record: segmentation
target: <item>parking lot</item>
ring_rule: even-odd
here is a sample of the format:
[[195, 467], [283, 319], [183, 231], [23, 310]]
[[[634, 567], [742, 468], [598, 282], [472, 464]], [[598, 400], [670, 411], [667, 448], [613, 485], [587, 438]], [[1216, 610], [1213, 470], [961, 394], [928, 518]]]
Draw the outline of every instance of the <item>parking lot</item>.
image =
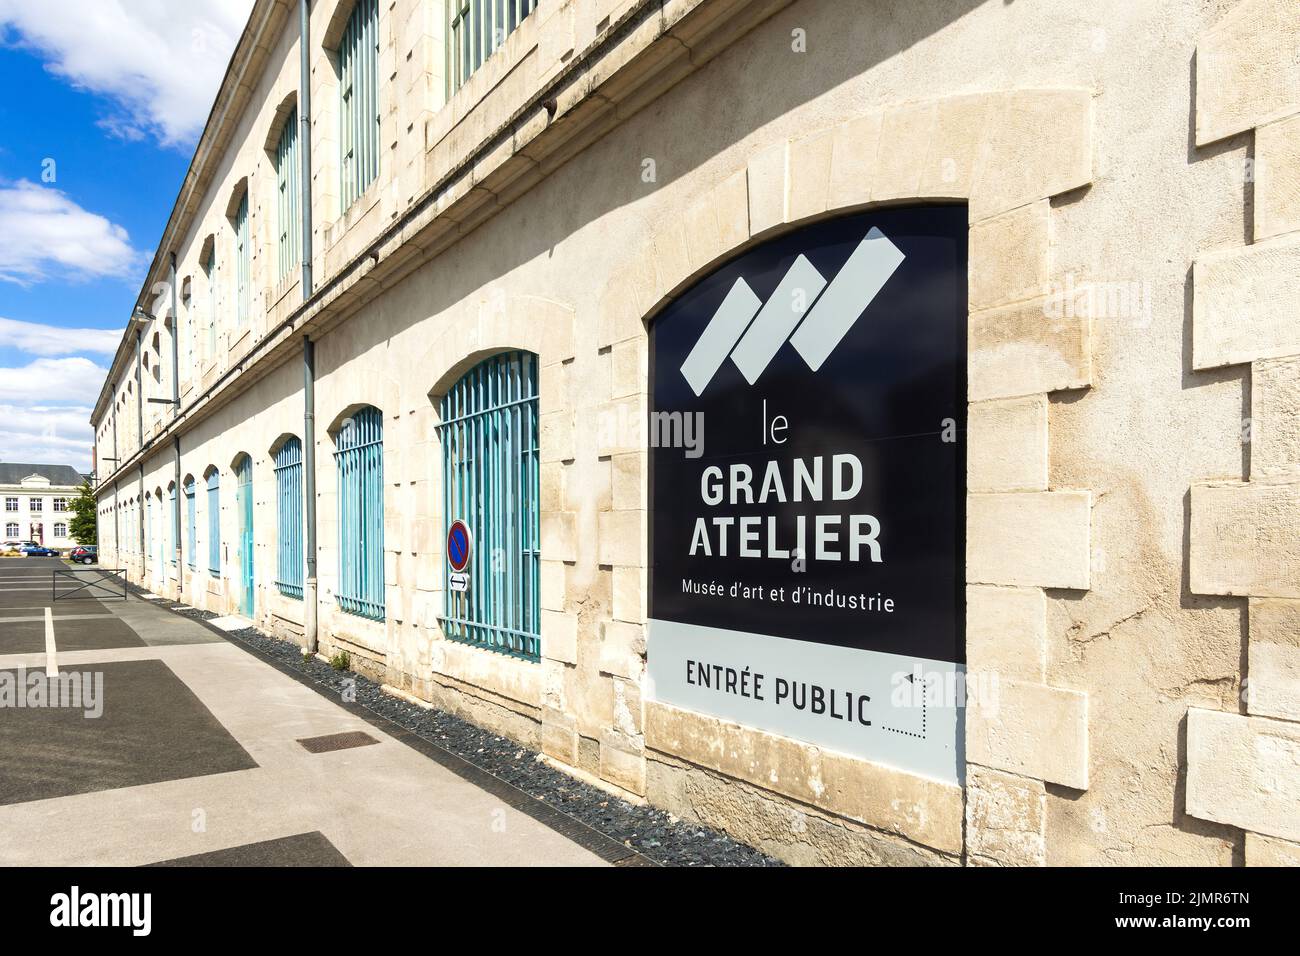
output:
[[198, 621], [170, 612], [167, 603], [123, 595], [121, 583], [96, 567], [75, 569], [58, 559], [30, 558], [0, 560], [0, 749], [6, 764], [0, 779], [0, 864], [50, 865], [194, 863], [205, 865], [600, 865], [602, 860], [549, 826], [481, 789], [346, 708], [303, 685]]

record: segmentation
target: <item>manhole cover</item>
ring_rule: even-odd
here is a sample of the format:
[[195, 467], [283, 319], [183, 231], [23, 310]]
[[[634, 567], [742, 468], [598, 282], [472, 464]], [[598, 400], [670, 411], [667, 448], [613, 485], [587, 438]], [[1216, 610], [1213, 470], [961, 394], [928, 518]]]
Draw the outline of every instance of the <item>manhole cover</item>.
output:
[[363, 731], [353, 731], [307, 738], [302, 738], [296, 741], [311, 753], [321, 753], [364, 746], [380, 742]]

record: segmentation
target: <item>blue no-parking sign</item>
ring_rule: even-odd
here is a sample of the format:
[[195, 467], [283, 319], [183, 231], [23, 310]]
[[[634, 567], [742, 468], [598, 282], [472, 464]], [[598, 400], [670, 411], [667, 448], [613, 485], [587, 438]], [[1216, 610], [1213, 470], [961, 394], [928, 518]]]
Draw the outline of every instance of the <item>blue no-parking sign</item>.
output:
[[449, 565], [454, 572], [463, 572], [468, 565], [472, 546], [472, 537], [469, 529], [463, 520], [457, 519], [451, 523], [448, 531], [446, 552]]

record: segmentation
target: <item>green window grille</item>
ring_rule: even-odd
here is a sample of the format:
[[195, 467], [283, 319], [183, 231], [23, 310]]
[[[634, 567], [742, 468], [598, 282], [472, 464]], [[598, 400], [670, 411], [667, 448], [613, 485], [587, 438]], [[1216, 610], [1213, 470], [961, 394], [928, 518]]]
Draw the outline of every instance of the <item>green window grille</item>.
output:
[[299, 207], [298, 111], [295, 107], [286, 120], [277, 145], [275, 163], [277, 183], [279, 240], [278, 245], [279, 278], [283, 280], [299, 262], [301, 245]]
[[493, 52], [503, 44], [508, 36], [536, 8], [537, 0], [453, 0], [447, 5], [451, 15], [448, 37], [447, 59], [449, 66], [450, 93], [459, 89]]
[[174, 538], [179, 520], [177, 496], [177, 490], [175, 484], [170, 484], [168, 490], [168, 511], [166, 519], [167, 529], [166, 539], [167, 545], [167, 561], [172, 567], [176, 567], [176, 542]]
[[442, 625], [447, 637], [533, 661], [540, 657], [538, 392], [536, 355], [517, 351], [493, 356], [474, 367], [451, 388], [440, 404], [439, 434], [443, 458], [445, 526], [457, 519], [465, 521], [472, 535], [468, 590], [452, 591], [448, 567]]
[[302, 600], [304, 571], [303, 530], [303, 462], [301, 441], [291, 437], [276, 453], [274, 467], [278, 506], [277, 587], [283, 595]]
[[237, 320], [241, 327], [248, 322], [251, 309], [251, 244], [249, 230], [249, 197], [246, 189], [237, 210], [235, 220], [237, 298]]
[[217, 316], [216, 305], [217, 301], [216, 280], [216, 258], [214, 245], [203, 265], [208, 291], [209, 304], [207, 322], [207, 361], [215, 362], [217, 349]]
[[195, 483], [193, 479], [188, 479], [184, 485], [184, 493], [186, 501], [187, 517], [187, 539], [186, 544], [187, 566], [192, 572], [196, 567], [197, 538], [196, 519], [196, 494]]
[[221, 562], [219, 482], [219, 472], [214, 469], [207, 476], [207, 507], [208, 569], [211, 575], [219, 577]]
[[339, 524], [339, 580], [336, 592], [338, 601], [343, 611], [376, 620], [385, 618], [384, 567], [383, 545], [384, 535], [383, 438], [382, 413], [368, 405], [348, 419], [336, 435], [335, 458], [338, 476]]
[[378, 94], [379, 0], [358, 0], [346, 24], [339, 50], [340, 93], [341, 202], [344, 210], [348, 209], [378, 176], [380, 156], [379, 140], [380, 122]]

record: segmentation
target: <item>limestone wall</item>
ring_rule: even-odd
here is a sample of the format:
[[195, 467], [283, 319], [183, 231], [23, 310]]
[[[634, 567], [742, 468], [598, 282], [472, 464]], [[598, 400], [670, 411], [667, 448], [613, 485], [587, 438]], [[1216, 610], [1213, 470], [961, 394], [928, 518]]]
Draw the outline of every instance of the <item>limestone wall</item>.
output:
[[[301, 606], [275, 593], [273, 445], [302, 431], [300, 335], [315, 339], [321, 649], [349, 649], [357, 667], [394, 687], [518, 739], [585, 779], [719, 827], [795, 863], [1230, 864], [1297, 860], [1300, 645], [1300, 412], [1297, 231], [1300, 21], [1288, 0], [950, 4], [790, 2], [547, 0], [481, 72], [444, 104], [436, 5], [402, 0], [384, 11], [386, 133], [396, 144], [370, 204], [332, 220], [328, 136], [314, 145], [319, 157], [318, 296], [303, 306], [291, 291], [265, 294], [248, 343], [227, 343], [213, 371], [195, 371], [179, 422], [161, 416], [144, 459], [144, 492], [173, 480], [169, 427], [181, 433], [182, 475], [218, 466], [233, 510], [233, 460], [243, 451], [255, 461], [257, 620], [288, 635], [301, 627]], [[646, 644], [648, 323], [670, 298], [738, 251], [807, 222], [875, 204], [964, 201], [970, 217], [966, 623], [969, 674], [997, 676], [998, 700], [966, 710], [966, 785], [945, 784], [643, 698]], [[537, 353], [541, 369], [542, 661], [528, 663], [443, 639], [441, 466], [436, 400], [478, 358], [513, 347]], [[366, 622], [336, 609], [337, 507], [330, 426], [361, 403], [384, 413], [387, 621]], [[240, 123], [181, 243], [181, 273], [192, 273], [209, 226], [296, 80], [295, 33], [286, 21]], [[223, 612], [237, 606], [231, 581], [206, 575], [201, 497], [198, 573], [183, 576], [183, 599]], [[117, 420], [124, 467], [100, 488], [105, 506], [142, 492], [124, 409]], [[317, 72], [318, 124], [328, 124], [329, 80]], [[234, 540], [234, 514], [223, 512], [223, 540]], [[109, 554], [140, 574], [138, 555]], [[335, 8], [316, 4], [325, 34]], [[149, 586], [176, 594], [165, 572]]]

